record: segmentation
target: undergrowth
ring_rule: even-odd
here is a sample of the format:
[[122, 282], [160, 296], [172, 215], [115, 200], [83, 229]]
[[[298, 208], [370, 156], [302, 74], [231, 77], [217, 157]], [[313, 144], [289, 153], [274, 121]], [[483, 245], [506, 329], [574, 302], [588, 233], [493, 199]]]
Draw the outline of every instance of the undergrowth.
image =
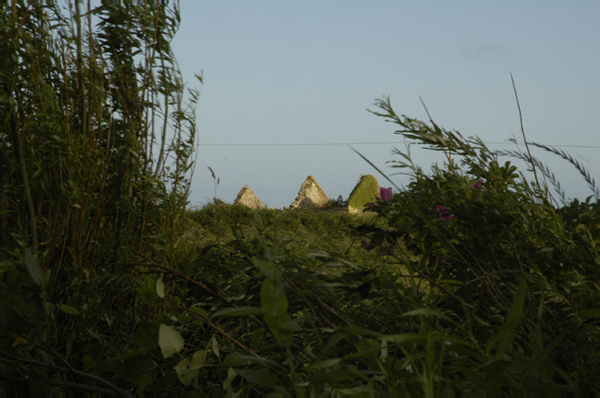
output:
[[[178, 254], [174, 265], [138, 251], [137, 277], [132, 285], [121, 285], [118, 273], [101, 277], [92, 271], [71, 281], [68, 298], [44, 325], [74, 331], [49, 345], [21, 332], [6, 342], [15, 345], [2, 354], [20, 367], [5, 366], [6, 376], [25, 369], [33, 375], [43, 371], [45, 357], [56, 377], [99, 385], [96, 376], [109, 383], [113, 391], [148, 396], [402, 396], [588, 396], [598, 392], [599, 298], [597, 204], [574, 202], [564, 208], [553, 207], [544, 186], [537, 187], [508, 162], [501, 164], [479, 139], [464, 139], [460, 134], [394, 114], [389, 102], [381, 101], [379, 114], [398, 124], [406, 137], [454, 155], [444, 166], [434, 165], [429, 174], [414, 166], [407, 155], [393, 165], [410, 171], [414, 181], [391, 197], [371, 203], [370, 215], [265, 209], [255, 210], [218, 201], [186, 213], [185, 231], [177, 242]], [[26, 254], [21, 279], [21, 291], [30, 295], [51, 280], [36, 264], [35, 257]], [[28, 306], [47, 312], [52, 300], [43, 294]], [[71, 374], [60, 362], [84, 371]]]

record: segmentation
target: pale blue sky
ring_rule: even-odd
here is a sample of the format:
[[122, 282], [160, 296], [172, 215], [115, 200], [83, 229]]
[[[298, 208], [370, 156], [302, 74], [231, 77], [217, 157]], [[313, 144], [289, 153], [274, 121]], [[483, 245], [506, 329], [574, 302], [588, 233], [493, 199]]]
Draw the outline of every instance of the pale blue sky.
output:
[[[192, 186], [191, 205], [196, 206], [210, 201], [215, 191], [209, 165], [220, 179], [216, 196], [231, 203], [246, 183], [266, 205], [280, 208], [290, 205], [306, 177], [313, 174], [330, 198], [347, 197], [362, 174], [375, 174], [383, 186], [389, 185], [346, 145], [248, 146], [266, 144], [301, 144], [395, 142], [398, 148], [404, 148], [401, 137], [393, 134], [395, 127], [366, 111], [377, 98], [389, 95], [397, 113], [427, 121], [419, 96], [423, 98], [434, 120], [445, 129], [460, 131], [464, 136], [478, 135], [486, 142], [502, 142], [512, 137], [521, 138], [518, 113], [510, 78], [511, 71], [517, 85], [528, 140], [551, 145], [579, 145], [583, 147], [562, 147], [600, 179], [600, 1], [452, 1], [288, 1], [262, 0], [194, 1], [181, 1], [182, 25], [172, 46], [187, 83], [196, 84], [192, 75], [203, 71], [205, 81], [197, 110], [199, 154]], [[539, 156], [555, 171], [569, 197], [587, 197], [591, 192], [569, 164], [555, 156]], [[395, 172], [384, 164], [392, 159], [393, 144], [352, 145], [387, 172]], [[428, 152], [413, 150], [414, 161], [427, 170], [434, 159]], [[492, 149], [515, 149], [509, 144], [489, 144]], [[410, 180], [399, 175], [393, 179], [401, 186]], [[506, 158], [524, 169], [520, 160]]]

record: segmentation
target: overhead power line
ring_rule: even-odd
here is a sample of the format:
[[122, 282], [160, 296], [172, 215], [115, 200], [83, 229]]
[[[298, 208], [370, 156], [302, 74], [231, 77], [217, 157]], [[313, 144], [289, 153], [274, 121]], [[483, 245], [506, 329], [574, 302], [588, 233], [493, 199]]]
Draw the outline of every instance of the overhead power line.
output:
[[[250, 143], [240, 144], [197, 144], [201, 147], [258, 147], [281, 146], [336, 146], [359, 145], [370, 145], [393, 144], [404, 144], [404, 142], [350, 142], [348, 143], [270, 143], [254, 144]], [[545, 145], [557, 148], [580, 148], [599, 149], [600, 146], [586, 145]], [[500, 145], [514, 145], [512, 142], [487, 142], [487, 144]], [[522, 142], [517, 142], [520, 144], [525, 144]]]
[[329, 146], [352, 145], [366, 145], [389, 144], [397, 144], [400, 142], [356, 142], [354, 143], [274, 143], [252, 144], [199, 144], [199, 146]]

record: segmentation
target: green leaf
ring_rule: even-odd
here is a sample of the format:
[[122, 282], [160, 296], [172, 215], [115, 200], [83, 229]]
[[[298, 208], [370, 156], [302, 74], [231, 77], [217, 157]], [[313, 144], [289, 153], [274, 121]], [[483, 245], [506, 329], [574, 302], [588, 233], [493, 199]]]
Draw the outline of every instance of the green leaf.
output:
[[384, 362], [387, 358], [389, 353], [387, 346], [388, 341], [382, 341], [381, 344], [381, 353], [379, 359]]
[[358, 343], [358, 351], [361, 352], [375, 352], [379, 353], [379, 352], [381, 348], [381, 343], [375, 340], [367, 338], [362, 338]]
[[[255, 229], [253, 229], [253, 234], [258, 242], [259, 242], [264, 251], [265, 255], [268, 260], [268, 264], [269, 263], [273, 260], [273, 256], [263, 235], [262, 235]], [[256, 259], [260, 262], [265, 262], [264, 260]], [[255, 262], [254, 259], [253, 257], [253, 262]], [[270, 265], [274, 268], [274, 266]]]
[[521, 385], [523, 382], [530, 374], [534, 377], [536, 377], [532, 375], [537, 375], [540, 369], [544, 366], [548, 364], [548, 358], [552, 355], [556, 353], [556, 347], [563, 342], [569, 332], [569, 329], [565, 328], [562, 333], [558, 336], [545, 348], [540, 352], [534, 360], [530, 362], [528, 367], [523, 373], [521, 377]]
[[449, 279], [442, 279], [438, 281], [439, 284], [446, 285], [457, 285], [461, 286], [465, 284], [461, 281]]
[[234, 351], [227, 355], [227, 356], [223, 362], [223, 365], [226, 366], [233, 367], [246, 366], [250, 364], [250, 357], [246, 356]]
[[175, 296], [171, 301], [169, 307], [170, 307], [168, 311], [168, 316], [171, 317], [177, 314], [179, 310], [177, 307], [179, 307], [181, 304], [181, 300], [179, 297]]
[[236, 369], [235, 371], [241, 376], [247, 380], [252, 384], [257, 385], [264, 387], [270, 388], [283, 393], [287, 395], [287, 392], [284, 387], [275, 384], [268, 370], [263, 368], [264, 369], [253, 370], [255, 369]]
[[156, 281], [156, 291], [157, 295], [161, 298], [164, 298], [165, 294], [164, 293], [164, 284], [162, 276]]
[[44, 271], [40, 267], [36, 257], [33, 254], [26, 246], [23, 250], [23, 257], [24, 263], [27, 269], [30, 276], [34, 282], [44, 290], [46, 285], [46, 277]]
[[200, 350], [195, 352], [191, 359], [185, 359], [179, 362], [175, 367], [178, 376], [181, 383], [187, 386], [190, 385], [194, 378], [197, 377], [200, 368], [204, 365], [206, 357], [206, 350]]
[[343, 360], [340, 358], [331, 358], [333, 359], [328, 359], [312, 365], [312, 369], [315, 370], [321, 369], [328, 368], [335, 365], [341, 361]]
[[216, 336], [213, 336], [212, 341], [212, 348], [213, 352], [218, 358], [220, 361], [220, 356], [218, 340], [217, 340]]
[[253, 265], [258, 269], [270, 280], [275, 284], [275, 293], [277, 294], [281, 292], [283, 288], [281, 280], [281, 273], [275, 265], [270, 262], [260, 259], [256, 258], [252, 258]]
[[[189, 310], [190, 311], [198, 315], [205, 320], [209, 318], [209, 316], [208, 314], [203, 308], [199, 307], [190, 307]], [[201, 322], [202, 322], [200, 319], [196, 318], [194, 319], [196, 319]]]
[[279, 330], [287, 332], [292, 332], [301, 331], [302, 329], [295, 320], [289, 322], [281, 323], [278, 326]]
[[232, 367], [228, 369], [228, 374], [227, 378], [223, 381], [223, 390], [229, 391], [228, 392], [228, 397], [233, 395], [233, 393], [231, 389], [231, 382], [236, 378], [237, 374]]
[[288, 369], [287, 369], [275, 362], [270, 360], [253, 356], [249, 356], [243, 355], [237, 352], [231, 352], [226, 358], [223, 363], [223, 365], [228, 366], [246, 366], [252, 363], [259, 365], [267, 369], [271, 370], [275, 370], [283, 373], [287, 373]]
[[317, 357], [320, 357], [324, 355], [328, 350], [332, 348], [336, 345], [342, 340], [346, 338], [348, 334], [340, 332], [335, 332], [332, 336], [327, 344], [327, 346], [319, 353]]
[[266, 313], [264, 316], [265, 321], [273, 333], [274, 336], [279, 343], [287, 347], [291, 346], [292, 340], [292, 335], [291, 331], [283, 330], [280, 329], [280, 325], [288, 322], [291, 320], [288, 314], [287, 314], [288, 302], [284, 292], [282, 290], [279, 294], [275, 294], [275, 283], [269, 279], [264, 279], [261, 290], [261, 307]]
[[428, 308], [418, 308], [420, 309], [412, 310], [401, 315], [406, 316], [410, 316], [419, 315], [434, 316], [442, 318], [451, 322], [453, 322], [448, 316], [444, 314], [440, 311]]
[[250, 370], [240, 369], [236, 369], [236, 373], [237, 373], [243, 377], [251, 383], [255, 385], [268, 386], [274, 384], [273, 380], [270, 375], [266, 369]]
[[380, 338], [380, 340], [400, 344], [426, 342], [429, 338], [433, 341], [441, 341], [445, 343], [450, 345], [455, 344], [466, 346], [466, 347], [477, 348], [475, 344], [467, 340], [453, 336], [440, 334], [430, 334], [406, 333], [404, 334], [400, 334], [385, 336]]
[[555, 250], [555, 248], [554, 248], [545, 247], [541, 249], [536, 253], [542, 253], [551, 252]]
[[108, 360], [107, 362], [111, 362], [114, 363], [120, 362], [146, 355], [144, 354], [146, 353], [140, 350], [130, 349], [115, 357]]
[[177, 320], [182, 324], [186, 324], [195, 319], [192, 315], [186, 312], [187, 313], [177, 313], [176, 316]]
[[211, 318], [215, 318], [223, 316], [229, 316], [233, 317], [250, 315], [263, 314], [272, 314], [260, 308], [256, 307], [239, 307], [235, 308], [226, 308], [219, 311], [213, 314]]
[[527, 285], [524, 279], [520, 282], [512, 302], [505, 325], [501, 328], [497, 334], [498, 348], [495, 357], [497, 359], [501, 359], [514, 340], [516, 333], [516, 329], [524, 317], [523, 310], [525, 299], [527, 292]]
[[158, 342], [161, 349], [162, 354], [164, 358], [168, 358], [181, 351], [184, 345], [184, 340], [182, 336], [175, 330], [167, 325], [161, 324], [159, 328], [159, 338]]
[[143, 286], [138, 287], [136, 290], [140, 299], [142, 303], [150, 305], [154, 303], [157, 296], [156, 292], [155, 281], [151, 278], [147, 278], [147, 284]]
[[70, 314], [79, 316], [80, 315], [81, 315], [80, 311], [73, 307], [65, 304], [66, 305], [62, 305], [58, 308], [64, 312]]
[[378, 337], [383, 337], [384, 335], [378, 332], [372, 331], [368, 329], [358, 326], [350, 326], [348, 327], [342, 327], [337, 329], [337, 332], [352, 335], [368, 335]]

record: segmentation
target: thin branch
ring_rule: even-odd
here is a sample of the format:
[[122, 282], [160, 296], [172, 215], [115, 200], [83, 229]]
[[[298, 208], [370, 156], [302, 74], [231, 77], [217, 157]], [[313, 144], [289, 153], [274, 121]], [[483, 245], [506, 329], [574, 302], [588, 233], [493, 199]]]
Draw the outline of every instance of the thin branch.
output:
[[[79, 390], [88, 392], [93, 393], [103, 394], [103, 396], [116, 396], [120, 395], [116, 392], [111, 390], [80, 384], [69, 382], [64, 382], [55, 380], [43, 379], [35, 379], [36, 382], [41, 383], [52, 386], [56, 386], [65, 387], [72, 390]], [[15, 382], [28, 383], [33, 380], [30, 378], [22, 378], [9, 376], [5, 374], [0, 374], [0, 380], [3, 380]]]
[[553, 147], [540, 144], [533, 142], [531, 144], [537, 147], [557, 155], [568, 161], [570, 163], [577, 169], [584, 178], [593, 192], [595, 197], [597, 201], [600, 200], [600, 192], [596, 186], [595, 180], [591, 176], [588, 170], [584, 167], [575, 159], [564, 151]]
[[[521, 130], [526, 148], [530, 159], [533, 159], [525, 133], [523, 123], [522, 113], [520, 105], [516, 87], [512, 73], [510, 74], [514, 91], [519, 113], [520, 123]], [[535, 164], [532, 160], [532, 168], [536, 181], [538, 189], [541, 195], [541, 188], [536, 169]]]
[[37, 255], [38, 249], [37, 224], [31, 192], [29, 183], [27, 170], [21, 138], [21, 129], [16, 106], [14, 103], [17, 99], [13, 99], [10, 112], [10, 124], [14, 142], [13, 141], [15, 154], [20, 171], [26, 203], [27, 210], [29, 218], [28, 222], [29, 230], [33, 253]]
[[[74, 370], [74, 374], [78, 376], [92, 380], [105, 386], [118, 394], [123, 397], [132, 397], [130, 394], [111, 383], [97, 376], [83, 372]], [[13, 361], [39, 366], [62, 372], [72, 372], [71, 369], [61, 367], [34, 360], [27, 359], [23, 358], [14, 357], [5, 353], [2, 353], [3, 357]]]
[[[429, 119], [432, 124], [435, 124], [421, 96], [419, 96], [419, 98], [427, 114]], [[449, 147], [448, 150], [450, 152], [446, 153], [446, 151], [444, 147], [444, 152], [448, 158], [449, 164], [450, 166], [452, 163], [452, 151]]]
[[181, 306], [175, 306], [170, 308], [175, 308], [186, 311], [190, 315], [204, 322], [206, 322], [214, 329], [222, 335], [231, 341], [236, 345], [249, 353], [254, 356], [258, 358], [263, 358], [251, 349], [247, 347], [236, 339], [214, 324], [208, 319], [192, 311], [185, 306], [185, 304], [181, 304]]
[[419, 98], [427, 114], [430, 121], [433, 121], [431, 116], [421, 96], [419, 96]]

